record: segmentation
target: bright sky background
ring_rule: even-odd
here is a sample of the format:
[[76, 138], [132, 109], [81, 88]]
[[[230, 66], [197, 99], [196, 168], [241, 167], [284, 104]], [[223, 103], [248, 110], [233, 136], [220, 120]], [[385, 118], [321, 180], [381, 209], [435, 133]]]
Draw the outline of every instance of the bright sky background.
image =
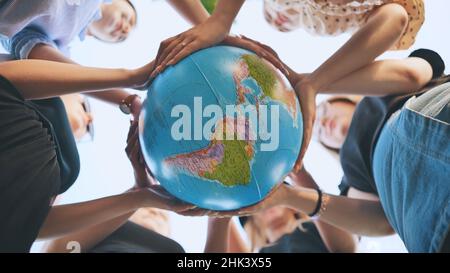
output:
[[[81, 172], [77, 182], [64, 196], [62, 202], [67, 203], [79, 202], [124, 192], [133, 185], [132, 170], [124, 151], [129, 121], [119, 110], [100, 102], [91, 101], [95, 118], [95, 138], [93, 142], [79, 144], [81, 160]], [[72, 49], [72, 56], [75, 61], [88, 66], [133, 68], [144, 64], [155, 57], [160, 41], [186, 30], [189, 26], [165, 1], [133, 0], [139, 12], [138, 28], [126, 42], [116, 45], [104, 44], [91, 38], [83, 42], [74, 42]], [[300, 72], [311, 72], [344, 43], [350, 36], [344, 35], [333, 38], [314, 37], [301, 30], [289, 33], [282, 33], [269, 26], [263, 18], [262, 7], [262, 0], [247, 0], [233, 27], [232, 33], [243, 34], [272, 46], [285, 62]], [[449, 36], [450, 17], [448, 13], [450, 9], [450, 1], [442, 0], [426, 0], [426, 21], [417, 38], [417, 42], [411, 50], [423, 47], [431, 48], [439, 52], [446, 61], [450, 60], [450, 40]], [[332, 193], [338, 193], [337, 188], [342, 172], [335, 158], [316, 143], [312, 143], [304, 163], [323, 189]], [[189, 252], [202, 252], [206, 236], [206, 218], [188, 218], [172, 215], [172, 237], [176, 240]], [[403, 243], [395, 236], [384, 238], [363, 238], [360, 247], [361, 252], [405, 252]], [[385, 53], [381, 58], [399, 58], [406, 57], [410, 51]], [[32, 251], [39, 251], [40, 244], [36, 244]], [[139, 94], [145, 97], [145, 92]]]

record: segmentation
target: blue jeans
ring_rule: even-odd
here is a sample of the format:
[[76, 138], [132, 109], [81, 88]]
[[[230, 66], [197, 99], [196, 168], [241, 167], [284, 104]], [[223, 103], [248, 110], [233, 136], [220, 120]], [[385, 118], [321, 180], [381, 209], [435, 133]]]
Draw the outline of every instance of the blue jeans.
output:
[[373, 162], [373, 172], [381, 203], [388, 219], [394, 229], [400, 236], [410, 252], [438, 252], [441, 248], [449, 230], [450, 216], [450, 83], [446, 83], [429, 91], [418, 98], [411, 98], [400, 111], [393, 114], [383, 129], [375, 148]]

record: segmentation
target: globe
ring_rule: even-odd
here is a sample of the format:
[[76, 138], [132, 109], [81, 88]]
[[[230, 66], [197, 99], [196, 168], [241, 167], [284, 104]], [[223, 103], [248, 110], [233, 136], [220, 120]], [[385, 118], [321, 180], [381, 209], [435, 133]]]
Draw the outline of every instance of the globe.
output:
[[294, 92], [282, 74], [270, 64], [250, 51], [230, 46], [217, 46], [199, 51], [189, 56], [173, 66], [168, 68], [154, 80], [148, 91], [139, 122], [141, 148], [147, 165], [155, 177], [166, 190], [177, 198], [205, 209], [220, 211], [233, 210], [259, 203], [279, 183], [283, 180], [293, 167], [300, 151], [303, 128], [300, 106]]

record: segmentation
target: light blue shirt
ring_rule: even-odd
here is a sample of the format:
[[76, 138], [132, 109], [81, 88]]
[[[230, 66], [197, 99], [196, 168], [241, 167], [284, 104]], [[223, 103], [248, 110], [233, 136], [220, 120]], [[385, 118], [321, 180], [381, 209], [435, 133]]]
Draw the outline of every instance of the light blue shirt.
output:
[[101, 4], [104, 2], [110, 2], [113, 0], [42, 0], [36, 1], [20, 0], [5, 0], [0, 7], [0, 39], [3, 46], [17, 59], [26, 59], [33, 48], [38, 44], [47, 44], [60, 49], [64, 54], [68, 55], [68, 45], [78, 36], [82, 41], [85, 37], [87, 28], [91, 22], [101, 18]]

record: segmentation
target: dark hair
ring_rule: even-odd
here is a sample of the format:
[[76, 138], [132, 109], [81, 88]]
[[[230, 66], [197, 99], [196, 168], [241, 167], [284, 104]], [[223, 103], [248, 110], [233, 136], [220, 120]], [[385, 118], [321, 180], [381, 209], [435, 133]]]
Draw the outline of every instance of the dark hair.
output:
[[137, 26], [138, 17], [138, 13], [136, 8], [132, 2], [130, 1], [132, 0], [125, 0], [131, 7], [134, 11], [135, 13], [135, 23]]

